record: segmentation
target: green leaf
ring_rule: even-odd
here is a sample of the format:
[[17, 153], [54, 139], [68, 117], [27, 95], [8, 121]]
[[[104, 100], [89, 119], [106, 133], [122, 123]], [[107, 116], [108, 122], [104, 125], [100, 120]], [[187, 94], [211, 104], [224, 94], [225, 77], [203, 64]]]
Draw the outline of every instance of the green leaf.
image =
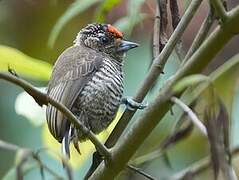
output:
[[209, 80], [210, 79], [206, 76], [201, 74], [196, 74], [188, 76], [187, 76], [183, 78], [178, 82], [176, 84], [173, 88], [173, 91], [178, 93], [182, 91], [186, 88], [192, 85], [195, 85], [201, 82], [204, 82]]
[[26, 77], [34, 79], [43, 80], [49, 80], [52, 68], [52, 66], [48, 63], [31, 57], [27, 55], [16, 49], [6, 46], [0, 45], [0, 71], [8, 71], [8, 67], [16, 71], [17, 74], [26, 76]]
[[52, 48], [53, 47], [56, 40], [58, 36], [64, 25], [68, 22], [74, 17], [86, 10], [93, 5], [103, 0], [76, 0], [75, 2], [71, 4], [64, 14], [60, 17], [52, 29], [50, 33], [50, 35], [48, 41], [48, 46]]
[[106, 1], [102, 2], [96, 14], [96, 18], [95, 18], [97, 22], [103, 22], [105, 21], [105, 17], [106, 15], [110, 10], [121, 2], [120, 0], [104, 0]]

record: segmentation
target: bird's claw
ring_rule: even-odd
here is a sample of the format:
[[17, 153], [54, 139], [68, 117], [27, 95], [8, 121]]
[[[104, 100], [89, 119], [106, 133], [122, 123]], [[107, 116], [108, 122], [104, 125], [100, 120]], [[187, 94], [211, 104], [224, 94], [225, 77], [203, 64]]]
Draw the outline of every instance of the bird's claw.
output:
[[81, 154], [81, 151], [80, 151], [78, 139], [73, 139], [73, 144], [78, 153]]
[[122, 99], [122, 104], [125, 104], [127, 109], [131, 111], [133, 111], [137, 109], [143, 109], [148, 106], [147, 102], [146, 104], [142, 103], [139, 103], [133, 100], [133, 99], [129, 97], [125, 97], [123, 98]]

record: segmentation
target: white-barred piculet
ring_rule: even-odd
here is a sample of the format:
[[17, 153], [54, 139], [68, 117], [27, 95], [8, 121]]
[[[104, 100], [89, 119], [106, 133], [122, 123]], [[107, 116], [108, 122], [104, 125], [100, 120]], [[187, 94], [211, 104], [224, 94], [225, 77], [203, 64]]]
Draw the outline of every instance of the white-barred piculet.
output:
[[[78, 120], [82, 122], [88, 129], [97, 134], [107, 128], [114, 118], [121, 103], [126, 103], [132, 107], [139, 108], [144, 108], [141, 104], [133, 101], [129, 101], [125, 99], [122, 102], [123, 89], [123, 73], [122, 69], [123, 63], [123, 59], [127, 51], [138, 46], [139, 44], [123, 40], [123, 34], [110, 24], [99, 24], [96, 23], [88, 25], [79, 32], [74, 42], [74, 45], [65, 50], [59, 57], [55, 63], [49, 84], [47, 94], [54, 99], [63, 104], [76, 116]], [[70, 156], [69, 149], [69, 145], [72, 140], [76, 148], [79, 152], [78, 142], [86, 139], [86, 136], [80, 130], [75, 128], [60, 111], [49, 104], [47, 107], [46, 116], [49, 129], [54, 138], [62, 144], [62, 148], [63, 154]]]

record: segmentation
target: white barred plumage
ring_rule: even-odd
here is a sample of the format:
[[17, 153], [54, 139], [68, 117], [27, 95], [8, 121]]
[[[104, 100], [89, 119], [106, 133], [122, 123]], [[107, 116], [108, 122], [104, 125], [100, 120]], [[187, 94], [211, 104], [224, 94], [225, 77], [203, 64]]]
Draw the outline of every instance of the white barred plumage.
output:
[[[122, 40], [122, 33], [112, 26], [107, 24], [90, 24], [78, 33], [74, 46], [67, 49], [61, 54], [55, 63], [50, 81], [48, 87], [48, 95], [57, 101], [63, 104], [72, 111], [75, 116], [88, 128], [94, 133], [98, 133], [107, 128], [114, 118], [120, 105], [123, 92], [123, 73], [122, 69], [123, 63], [123, 57], [128, 50], [138, 46], [138, 44]], [[73, 142], [78, 151], [78, 141], [85, 140], [85, 135], [65, 118], [62, 113], [52, 106], [48, 104], [46, 115], [49, 129], [51, 133], [57, 140], [63, 144], [63, 152], [69, 156], [69, 144], [72, 139]]]
[[[123, 78], [122, 65], [115, 61], [110, 60], [106, 58], [103, 60], [102, 65], [89, 82], [85, 86], [79, 96], [74, 106], [76, 111], [80, 111], [87, 116], [84, 118], [80, 113], [82, 119], [80, 120], [87, 122], [89, 129], [95, 133], [99, 133], [109, 125], [114, 118], [120, 104], [123, 93]], [[84, 139], [82, 133], [79, 136], [80, 139]]]

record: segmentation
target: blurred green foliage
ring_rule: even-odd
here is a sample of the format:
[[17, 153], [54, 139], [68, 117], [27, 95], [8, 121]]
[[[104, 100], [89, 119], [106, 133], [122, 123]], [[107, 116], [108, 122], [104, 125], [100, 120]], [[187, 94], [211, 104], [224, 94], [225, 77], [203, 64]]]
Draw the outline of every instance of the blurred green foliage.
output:
[[141, 13], [141, 11], [140, 11], [144, 2], [144, 0], [139, 0], [133, 1], [135, 0], [132, 0], [128, 1], [127, 11], [127, 15], [117, 20], [114, 25], [118, 28], [122, 30], [122, 31], [126, 33], [126, 35], [130, 35], [131, 34], [133, 29], [136, 25], [144, 20], [147, 16], [145, 13]]
[[72, 3], [62, 16], [61, 16], [52, 29], [52, 30], [49, 37], [48, 45], [52, 48], [60, 32], [64, 25], [68, 22], [74, 17], [84, 11], [88, 9], [88, 8], [101, 1], [102, 0], [90, 0], [92, 1], [86, 0], [77, 0], [73, 3]]
[[0, 45], [0, 60], [1, 58], [0, 65], [0, 71], [7, 71], [9, 67], [11, 69], [12, 69], [17, 72], [18, 75], [23, 75], [29, 78], [32, 78], [45, 81], [49, 80], [52, 68], [50, 64], [46, 62], [33, 58], [24, 54], [18, 50], [10, 47]]
[[97, 10], [95, 18], [96, 22], [103, 22], [101, 23], [105, 22], [107, 13], [110, 11], [111, 11], [112, 8], [117, 5], [122, 1], [119, 0], [106, 0], [102, 2], [98, 8], [98, 12]]

